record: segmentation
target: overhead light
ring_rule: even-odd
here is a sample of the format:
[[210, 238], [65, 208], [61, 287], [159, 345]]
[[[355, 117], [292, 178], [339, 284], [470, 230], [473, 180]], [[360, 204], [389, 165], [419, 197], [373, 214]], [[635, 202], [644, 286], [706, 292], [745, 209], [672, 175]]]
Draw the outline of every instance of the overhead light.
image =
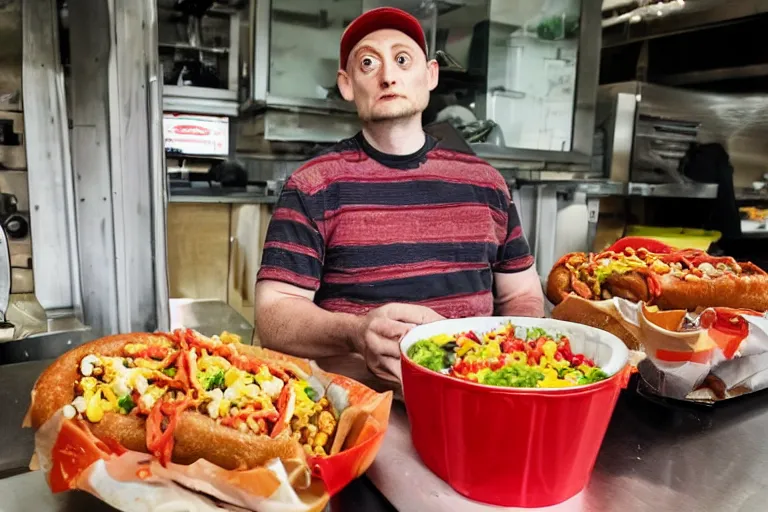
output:
[[634, 15], [630, 17], [629, 22], [635, 24], [633, 23], [638, 23], [643, 20], [642, 19], [641, 15], [637, 14], [634, 14]]

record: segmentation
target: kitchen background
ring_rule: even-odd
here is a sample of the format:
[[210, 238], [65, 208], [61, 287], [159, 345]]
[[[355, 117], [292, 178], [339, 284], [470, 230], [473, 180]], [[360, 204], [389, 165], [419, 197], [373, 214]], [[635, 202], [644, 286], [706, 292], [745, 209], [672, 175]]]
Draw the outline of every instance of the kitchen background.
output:
[[[346, 25], [364, 10], [384, 5], [403, 7], [423, 22], [431, 54], [440, 64], [440, 83], [423, 118], [427, 130], [445, 135], [450, 124], [478, 155], [490, 161], [508, 180], [543, 277], [563, 252], [603, 247], [619, 236], [659, 227], [708, 241], [715, 229], [724, 235], [718, 243], [732, 255], [762, 261], [768, 233], [764, 220], [717, 219], [726, 206], [759, 207], [768, 201], [765, 183], [768, 131], [768, 50], [756, 43], [768, 24], [768, 2], [761, 0], [342, 0], [156, 0], [99, 2], [52, 0], [26, 5], [20, 0], [0, 0], [0, 221], [9, 240], [7, 278], [10, 295], [4, 300], [4, 270], [0, 267], [0, 307], [12, 325], [8, 340], [87, 328], [101, 333], [154, 328], [179, 320], [184, 305], [205, 303], [235, 316], [247, 338], [252, 334], [254, 281], [271, 212], [285, 178], [318, 151], [360, 129], [352, 106], [342, 101], [335, 84], [339, 38]], [[706, 143], [719, 143], [727, 157], [718, 175], [703, 175], [690, 149]]]

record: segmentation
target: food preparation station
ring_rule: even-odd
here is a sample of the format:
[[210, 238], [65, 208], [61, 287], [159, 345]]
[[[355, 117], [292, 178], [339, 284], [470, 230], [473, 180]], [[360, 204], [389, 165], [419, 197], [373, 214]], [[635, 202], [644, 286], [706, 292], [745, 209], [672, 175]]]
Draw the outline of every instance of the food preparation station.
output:
[[[20, 428], [34, 382], [51, 361], [68, 349], [109, 333], [190, 327], [210, 336], [226, 329], [257, 345], [253, 330], [253, 284], [271, 212], [284, 180], [319, 146], [354, 134], [360, 127], [351, 109], [334, 92], [336, 44], [344, 23], [367, 8], [393, 4], [413, 11], [425, 26], [446, 87], [434, 92], [430, 122], [453, 121], [474, 151], [497, 167], [507, 180], [543, 279], [562, 253], [592, 249], [626, 228], [624, 213], [642, 202], [648, 224], [668, 225], [662, 214], [676, 201], [714, 200], [719, 184], [700, 183], [677, 172], [677, 164], [691, 141], [724, 140], [732, 156], [737, 201], [753, 206], [767, 201], [761, 143], [768, 132], [768, 96], [720, 90], [705, 93], [681, 88], [687, 83], [724, 81], [724, 70], [664, 74], [651, 84], [640, 75], [600, 85], [602, 24], [604, 61], [625, 44], [646, 40], [631, 27], [649, 17], [666, 18], [645, 34], [648, 39], [664, 34], [664, 23], [674, 24], [674, 1], [659, 15], [643, 2], [616, 0], [563, 0], [563, 12], [541, 14], [539, 0], [528, 11], [514, 12], [505, 1], [345, 1], [314, 9], [311, 2], [267, 0], [219, 2], [202, 17], [173, 15], [173, 1], [91, 1], [0, 2], [0, 27], [13, 43], [0, 44], [0, 230], [0, 314], [13, 325], [0, 324], [0, 445], [0, 511], [108, 510], [104, 504], [81, 492], [51, 495], [41, 473], [27, 471], [34, 441], [32, 430]], [[619, 398], [588, 489], [550, 510], [593, 512], [667, 510], [763, 512], [768, 501], [768, 397], [763, 391], [710, 407], [652, 397], [635, 376]], [[330, 510], [472, 511], [492, 509], [462, 497], [424, 466], [413, 449], [404, 404], [395, 401], [385, 441], [371, 469], [332, 500]], [[699, 7], [695, 6], [679, 27], [718, 25], [768, 11], [764, 2], [745, 0], [739, 8]], [[510, 29], [514, 25], [539, 34], [544, 20], [567, 13], [580, 21], [576, 33], [531, 42]], [[760, 261], [762, 230], [759, 226], [720, 243], [728, 252]], [[522, 48], [551, 64], [533, 85], [520, 79], [514, 66], [527, 66]], [[311, 30], [320, 43], [297, 51], [312, 52], [312, 67], [297, 58], [294, 42], [301, 30]], [[484, 83], [468, 107], [455, 104], [480, 77]], [[366, 381], [363, 369], [339, 365], [339, 371]], [[730, 76], [765, 73], [747, 64]], [[554, 92], [551, 97], [534, 97], [545, 81]], [[638, 69], [648, 60], [648, 48], [639, 50]], [[609, 31], [623, 22], [629, 27], [624, 35]], [[534, 102], [545, 110], [526, 114]], [[528, 119], [526, 127], [510, 119]]]

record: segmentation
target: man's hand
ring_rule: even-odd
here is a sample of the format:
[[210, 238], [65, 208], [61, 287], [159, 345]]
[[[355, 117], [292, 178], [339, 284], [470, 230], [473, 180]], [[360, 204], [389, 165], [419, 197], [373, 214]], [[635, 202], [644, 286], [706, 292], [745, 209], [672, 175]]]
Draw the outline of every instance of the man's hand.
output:
[[423, 306], [395, 303], [391, 303], [373, 310], [361, 319], [360, 330], [354, 344], [357, 351], [364, 356], [367, 366], [377, 377], [390, 382], [399, 382], [401, 377], [399, 339], [415, 326], [444, 319], [443, 317], [431, 309]]

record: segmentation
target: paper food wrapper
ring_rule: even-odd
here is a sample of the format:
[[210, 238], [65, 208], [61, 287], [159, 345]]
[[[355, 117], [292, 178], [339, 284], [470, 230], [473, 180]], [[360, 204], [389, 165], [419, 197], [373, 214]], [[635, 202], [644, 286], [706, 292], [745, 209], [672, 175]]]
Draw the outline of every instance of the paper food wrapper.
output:
[[588, 301], [575, 297], [569, 297], [552, 312], [554, 317], [572, 321], [603, 324], [633, 348], [644, 352], [647, 360], [637, 366], [642, 378], [655, 393], [663, 397], [709, 403], [768, 388], [768, 320], [765, 315], [754, 311], [725, 308], [707, 308], [693, 316], [698, 329], [680, 331], [686, 311], [652, 311], [642, 303], [635, 303], [619, 298], [602, 301]]
[[379, 450], [387, 427], [392, 399], [392, 392], [378, 393], [357, 382], [342, 376], [324, 372], [311, 363], [312, 375], [321, 381], [326, 388], [326, 394], [341, 413], [331, 456], [284, 460], [274, 459], [264, 466], [246, 470], [226, 470], [202, 459], [190, 465], [168, 464], [165, 468], [149, 454], [126, 450], [118, 445], [103, 442], [91, 434], [85, 421], [64, 419], [60, 411], [36, 432], [34, 456], [30, 468], [44, 470], [53, 493], [74, 489], [88, 492], [115, 508], [127, 512], [204, 512], [221, 510], [271, 512], [312, 512], [322, 510], [332, 496], [369, 468]]

